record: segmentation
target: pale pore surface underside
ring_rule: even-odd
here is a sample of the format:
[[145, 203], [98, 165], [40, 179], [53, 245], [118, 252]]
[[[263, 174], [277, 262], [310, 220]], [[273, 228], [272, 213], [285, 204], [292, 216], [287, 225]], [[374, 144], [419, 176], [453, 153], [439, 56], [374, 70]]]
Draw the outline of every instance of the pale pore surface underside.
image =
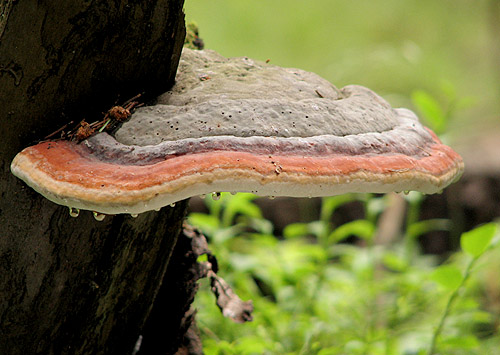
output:
[[155, 145], [165, 141], [216, 136], [250, 137], [254, 136], [275, 137], [309, 137], [323, 135], [344, 136], [388, 131], [400, 124], [400, 118], [387, 102], [367, 88], [356, 86], [349, 86], [340, 90], [316, 74], [297, 69], [283, 68], [245, 58], [225, 58], [212, 51], [197, 51], [184, 49], [173, 89], [159, 97], [156, 105], [138, 109], [133, 115], [116, 133], [115, 137], [121, 143], [131, 145]]

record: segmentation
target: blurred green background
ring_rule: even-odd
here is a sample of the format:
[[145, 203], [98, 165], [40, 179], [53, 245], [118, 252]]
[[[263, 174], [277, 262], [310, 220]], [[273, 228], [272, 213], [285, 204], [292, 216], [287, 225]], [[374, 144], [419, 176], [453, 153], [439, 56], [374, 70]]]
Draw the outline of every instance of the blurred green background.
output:
[[272, 64], [288, 67], [296, 67], [317, 73], [339, 87], [351, 84], [365, 85], [384, 97], [394, 106], [412, 107], [411, 97], [413, 90], [425, 90], [446, 107], [455, 97], [462, 99], [461, 106], [454, 114], [450, 129], [454, 136], [477, 128], [479, 122], [484, 130], [500, 126], [500, 22], [500, 0], [368, 0], [348, 1], [326, 0], [257, 0], [249, 1], [227, 0], [185, 0], [186, 19], [197, 23], [206, 48], [213, 49], [227, 57], [244, 56], [262, 60], [270, 59]]
[[[500, 354], [500, 285], [498, 281], [499, 247], [485, 256], [467, 284], [466, 262], [471, 259], [466, 252], [443, 250], [438, 257], [424, 254], [415, 241], [428, 230], [447, 230], [461, 215], [453, 220], [433, 215], [420, 218], [421, 212], [449, 207], [446, 190], [442, 196], [448, 202], [434, 206], [422, 204], [423, 196], [414, 192], [405, 197], [409, 212], [397, 241], [382, 246], [376, 242], [379, 215], [390, 205], [391, 196], [345, 195], [323, 199], [319, 221], [288, 224], [280, 233], [253, 202], [255, 195], [223, 195], [219, 202], [205, 199], [209, 214], [191, 213], [188, 221], [209, 236], [211, 249], [218, 258], [222, 273], [243, 299], [253, 299], [256, 309], [254, 322], [239, 326], [219, 315], [206, 282], [197, 296], [198, 321], [206, 354], [395, 354]], [[475, 161], [489, 154], [500, 155], [500, 134], [481, 148], [477, 138], [500, 131], [500, 0], [367, 0], [349, 1], [327, 0], [185, 0], [186, 21], [197, 23], [206, 49], [213, 49], [227, 57], [246, 56], [286, 67], [295, 67], [317, 73], [339, 87], [351, 84], [367, 86], [385, 98], [395, 107], [406, 107], [416, 110], [429, 126], [462, 154], [473, 151], [477, 155], [464, 155], [468, 172], [480, 172]], [[335, 211], [353, 198], [364, 207], [364, 217], [340, 225], [331, 221]], [[467, 195], [462, 185], [459, 196], [496, 195], [482, 184]], [[357, 243], [340, 243], [336, 236], [356, 235]], [[451, 274], [464, 281], [465, 286], [450, 285]], [[499, 168], [500, 159], [485, 161]], [[488, 206], [478, 198], [476, 206]], [[464, 148], [459, 142], [469, 140]], [[495, 245], [500, 245], [498, 232]]]

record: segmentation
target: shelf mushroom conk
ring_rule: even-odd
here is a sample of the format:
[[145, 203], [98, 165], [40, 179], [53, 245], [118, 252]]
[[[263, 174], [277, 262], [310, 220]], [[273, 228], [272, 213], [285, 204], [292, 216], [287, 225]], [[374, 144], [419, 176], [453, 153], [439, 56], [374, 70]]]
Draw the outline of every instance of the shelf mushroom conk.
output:
[[250, 192], [260, 195], [302, 197], [327, 196], [353, 192], [370, 192], [379, 193], [414, 190], [429, 194], [438, 192], [459, 178], [463, 171], [462, 158], [449, 147], [441, 143], [434, 133], [420, 124], [415, 114], [406, 109], [394, 109], [383, 99], [368, 89], [358, 86], [349, 86], [339, 89], [315, 74], [296, 69], [287, 69], [245, 58], [225, 58], [212, 51], [195, 51], [184, 49], [173, 89], [159, 97], [155, 105], [140, 108], [117, 131], [114, 137], [105, 133], [100, 133], [79, 143], [68, 141], [47, 142], [26, 148], [16, 156], [11, 165], [12, 172], [41, 194], [53, 202], [70, 207], [75, 215], [79, 209], [95, 211], [96, 215], [128, 213], [133, 215], [165, 206], [190, 197], [219, 191]]

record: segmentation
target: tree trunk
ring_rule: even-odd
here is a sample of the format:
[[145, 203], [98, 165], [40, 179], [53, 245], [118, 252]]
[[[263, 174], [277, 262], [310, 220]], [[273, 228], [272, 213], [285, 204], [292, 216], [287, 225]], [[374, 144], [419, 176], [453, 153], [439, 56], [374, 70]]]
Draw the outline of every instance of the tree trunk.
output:
[[69, 121], [79, 122], [84, 117], [89, 121], [97, 120], [118, 100], [125, 100], [143, 91], [149, 97], [169, 89], [173, 82], [184, 38], [183, 0], [121, 1], [51, 0], [0, 0], [0, 168], [0, 354], [130, 354], [133, 350], [160, 286], [179, 232], [187, 203], [182, 203], [154, 212], [145, 213], [134, 219], [127, 215], [108, 216], [101, 223], [95, 220], [90, 212], [83, 210], [78, 218], [69, 217], [68, 208], [51, 203], [26, 186], [9, 172], [10, 163], [16, 153]]

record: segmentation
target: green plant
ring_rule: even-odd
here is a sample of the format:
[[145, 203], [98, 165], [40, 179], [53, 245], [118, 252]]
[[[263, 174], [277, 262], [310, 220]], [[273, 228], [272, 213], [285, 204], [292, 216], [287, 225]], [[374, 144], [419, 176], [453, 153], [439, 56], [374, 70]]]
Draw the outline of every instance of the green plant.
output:
[[455, 87], [450, 83], [443, 81], [440, 86], [441, 96], [441, 100], [438, 100], [435, 95], [432, 95], [426, 91], [422, 90], [414, 90], [411, 96], [413, 105], [417, 108], [426, 124], [438, 135], [442, 135], [449, 131], [449, 127], [452, 117], [456, 116], [457, 111], [463, 110], [470, 107], [475, 103], [476, 99], [473, 97], [458, 98]]
[[[458, 297], [460, 292], [465, 288], [465, 284], [471, 275], [474, 267], [484, 253], [498, 243], [498, 237], [495, 241], [493, 239], [497, 233], [497, 224], [490, 223], [479, 227], [473, 230], [462, 234], [460, 241], [462, 250], [467, 254], [467, 259], [465, 270], [462, 272], [458, 266], [453, 264], [441, 265], [432, 271], [431, 278], [447, 290], [451, 292], [447, 300], [446, 305], [438, 324], [434, 331], [428, 354], [435, 354], [439, 338], [443, 330], [446, 320], [451, 312], [451, 308]], [[464, 339], [463, 335], [452, 335], [443, 340], [441, 344], [447, 347], [453, 346], [457, 346], [461, 348], [468, 347], [477, 347], [479, 340], [475, 335], [469, 334]], [[482, 313], [483, 319], [487, 320], [490, 315]]]
[[[389, 203], [386, 196], [362, 195], [344, 195], [323, 199], [320, 219], [314, 222], [293, 224], [284, 229], [282, 238], [273, 237], [272, 224], [262, 218], [260, 210], [254, 203], [255, 196], [247, 194], [222, 194], [220, 201], [206, 200], [210, 214], [190, 214], [189, 222], [201, 229], [210, 237], [212, 251], [218, 256], [222, 275], [243, 299], [253, 299], [256, 309], [254, 322], [236, 326], [219, 314], [212, 297], [208, 292], [200, 292], [196, 302], [199, 312], [198, 322], [203, 335], [204, 350], [208, 354], [420, 354], [434, 352], [460, 354], [488, 353], [486, 349], [500, 344], [496, 331], [481, 341], [476, 329], [493, 324], [492, 316], [481, 308], [477, 300], [477, 286], [466, 281], [483, 253], [494, 245], [495, 224], [490, 224], [463, 235], [461, 240], [464, 252], [453, 255], [445, 265], [439, 267], [435, 258], [420, 254], [413, 244], [410, 258], [405, 240], [389, 245], [379, 245], [373, 237], [377, 232], [377, 218]], [[365, 218], [338, 226], [331, 225], [331, 216], [340, 205], [355, 201], [364, 205]], [[427, 226], [408, 217], [406, 238], [415, 238], [421, 232], [441, 224], [431, 221]], [[357, 237], [358, 242], [351, 244], [342, 243], [348, 235]], [[406, 197], [412, 204], [420, 200], [411, 194]], [[466, 262], [466, 271], [462, 273], [460, 267]], [[470, 253], [473, 261], [465, 260]]]

